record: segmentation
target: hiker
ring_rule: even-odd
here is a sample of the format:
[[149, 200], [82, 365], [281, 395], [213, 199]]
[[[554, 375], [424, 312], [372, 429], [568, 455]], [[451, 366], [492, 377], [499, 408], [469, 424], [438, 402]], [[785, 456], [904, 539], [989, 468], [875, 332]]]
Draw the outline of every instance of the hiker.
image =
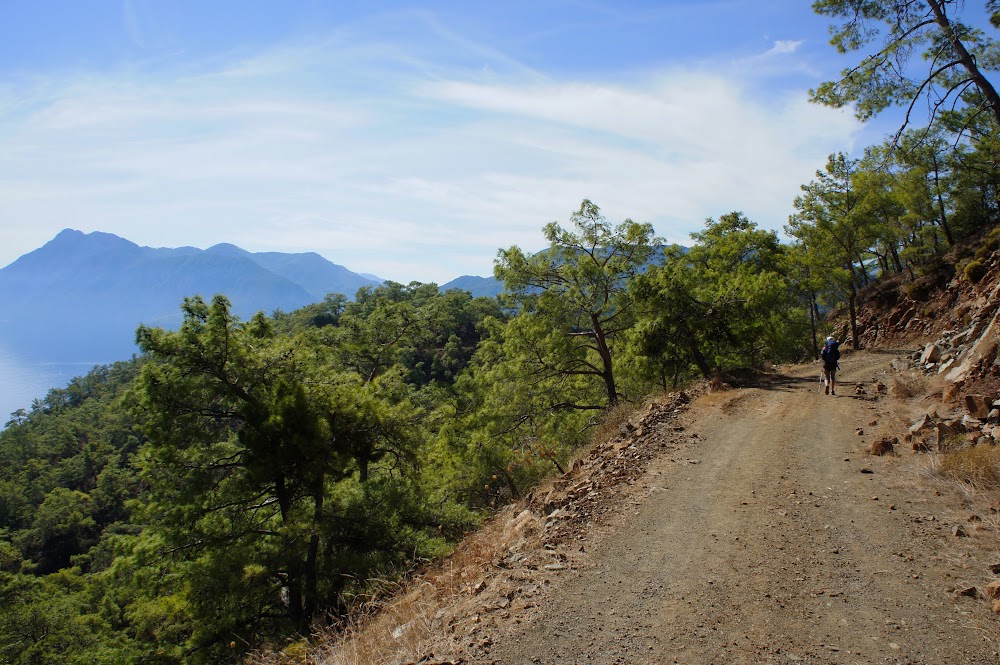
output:
[[834, 337], [829, 336], [820, 354], [823, 360], [823, 370], [826, 384], [825, 393], [835, 395], [836, 379], [836, 372], [839, 367], [838, 361], [840, 357], [839, 344]]

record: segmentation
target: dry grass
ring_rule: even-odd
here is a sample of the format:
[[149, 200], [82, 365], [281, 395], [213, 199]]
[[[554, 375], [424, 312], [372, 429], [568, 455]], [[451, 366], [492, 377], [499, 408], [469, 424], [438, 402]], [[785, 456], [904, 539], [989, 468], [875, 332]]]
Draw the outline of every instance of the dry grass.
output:
[[930, 385], [927, 377], [922, 374], [913, 372], [906, 374], [897, 374], [891, 377], [889, 388], [890, 393], [894, 398], [904, 400], [925, 395], [930, 391]]
[[966, 485], [978, 492], [1000, 493], [1000, 448], [992, 446], [978, 446], [963, 448], [941, 455], [936, 468], [936, 473], [943, 478]]
[[604, 411], [597, 424], [591, 432], [591, 441], [600, 442], [606, 441], [611, 439], [619, 433], [621, 426], [629, 422], [634, 414], [642, 407], [640, 405], [624, 402], [619, 402], [618, 404]]

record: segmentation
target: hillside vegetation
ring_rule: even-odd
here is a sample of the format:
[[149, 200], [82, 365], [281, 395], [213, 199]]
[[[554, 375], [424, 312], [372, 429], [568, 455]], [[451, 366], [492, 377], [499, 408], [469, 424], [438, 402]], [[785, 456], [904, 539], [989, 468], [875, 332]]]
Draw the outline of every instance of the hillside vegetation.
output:
[[[507, 287], [501, 298], [473, 298], [468, 292], [415, 283], [362, 287], [351, 302], [341, 293], [294, 311], [240, 319], [225, 296], [185, 299], [179, 330], [139, 327], [140, 358], [96, 369], [12, 416], [0, 436], [0, 661], [14, 663], [218, 662], [239, 660], [266, 642], [281, 648], [324, 625], [340, 625], [366, 596], [448, 549], [492, 512], [528, 493], [541, 479], [561, 471], [607, 413], [698, 378], [721, 380], [728, 374], [817, 356], [820, 338], [840, 328], [824, 318], [836, 310], [849, 346], [892, 340], [865, 303], [892, 309], [905, 297], [908, 309], [892, 325], [914, 334], [932, 334], [911, 321], [946, 317], [948, 307], [926, 308], [945, 285], [975, 285], [996, 277], [1000, 142], [992, 98], [980, 87], [953, 82], [962, 102], [937, 108], [932, 123], [869, 149], [860, 160], [836, 153], [803, 189], [786, 228], [790, 244], [735, 210], [705, 222], [688, 249], [663, 245], [648, 223], [607, 221], [596, 205], [585, 199], [566, 227], [554, 222], [543, 228], [549, 248], [531, 256], [515, 246], [498, 252], [496, 275]], [[860, 77], [819, 89], [818, 100], [837, 105], [854, 102], [869, 115], [900, 99], [876, 99]], [[949, 40], [930, 39], [936, 49], [993, 47], [978, 34], [938, 21]], [[962, 389], [997, 378], [996, 353], [979, 356]], [[839, 36], [841, 48], [854, 51], [871, 34], [850, 23]], [[842, 17], [847, 2], [820, 2], [820, 11]], [[897, 97], [914, 88], [891, 87]]]

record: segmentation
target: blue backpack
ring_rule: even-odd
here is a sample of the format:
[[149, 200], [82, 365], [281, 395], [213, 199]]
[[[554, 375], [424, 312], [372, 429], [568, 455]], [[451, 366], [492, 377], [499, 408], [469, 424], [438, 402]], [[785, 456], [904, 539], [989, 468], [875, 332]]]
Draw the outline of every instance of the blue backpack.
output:
[[839, 342], [835, 341], [829, 341], [824, 347], [821, 353], [825, 366], [829, 368], [836, 367], [840, 357]]

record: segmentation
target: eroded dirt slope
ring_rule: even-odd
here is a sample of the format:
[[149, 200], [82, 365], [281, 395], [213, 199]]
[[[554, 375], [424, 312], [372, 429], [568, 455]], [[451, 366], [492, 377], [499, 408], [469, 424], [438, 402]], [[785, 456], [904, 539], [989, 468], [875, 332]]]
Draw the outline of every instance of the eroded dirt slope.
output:
[[[892, 354], [856, 354], [843, 360], [842, 383], [836, 397], [819, 393], [815, 366], [796, 368], [761, 387], [713, 393], [701, 397], [680, 417], [645, 435], [671, 439], [612, 508], [613, 515], [592, 525], [544, 574], [547, 581], [531, 602], [502, 603], [500, 613], [475, 615], [471, 634], [456, 631], [448, 659], [456, 663], [1000, 663], [1000, 621], [983, 599], [958, 595], [955, 591], [990, 581], [989, 565], [1000, 560], [995, 516], [977, 514], [957, 496], [921, 485], [920, 464], [907, 449], [897, 457], [870, 457], [866, 449], [877, 432], [905, 428], [898, 413], [873, 393]], [[968, 537], [953, 536], [953, 527], [961, 523]]]

